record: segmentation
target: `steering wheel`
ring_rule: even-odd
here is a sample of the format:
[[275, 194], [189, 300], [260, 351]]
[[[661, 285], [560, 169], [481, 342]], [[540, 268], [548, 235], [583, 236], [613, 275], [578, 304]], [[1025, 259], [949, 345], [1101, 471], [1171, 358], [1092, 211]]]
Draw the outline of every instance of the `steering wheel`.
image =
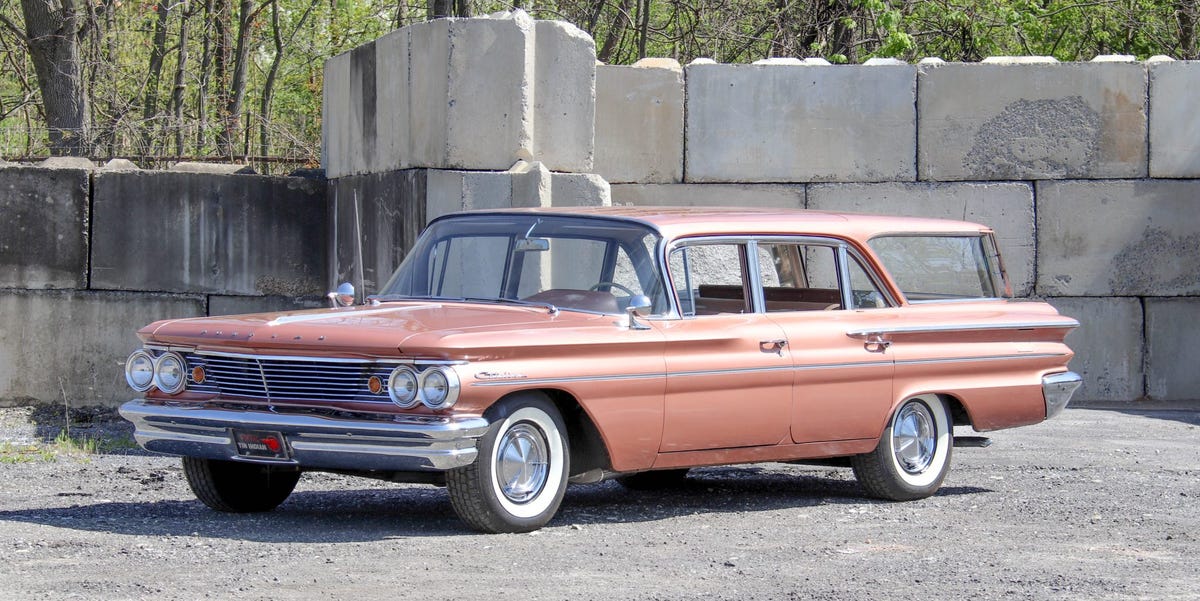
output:
[[604, 287], [615, 288], [625, 293], [629, 296], [633, 297], [636, 293], [627, 287], [618, 283], [607, 281], [602, 281], [593, 285], [588, 289], [591, 291], [599, 291], [600, 288]]

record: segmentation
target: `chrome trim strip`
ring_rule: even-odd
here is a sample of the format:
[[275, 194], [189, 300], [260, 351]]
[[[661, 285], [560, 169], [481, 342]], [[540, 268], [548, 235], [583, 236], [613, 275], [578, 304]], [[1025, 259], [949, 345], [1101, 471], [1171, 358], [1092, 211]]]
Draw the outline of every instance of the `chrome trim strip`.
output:
[[672, 372], [668, 372], [664, 375], [668, 378], [681, 377], [704, 376], [736, 374], [747, 373], [763, 373], [781, 371], [791, 371], [795, 369], [795, 365], [784, 365], [782, 366], [777, 366], [746, 368], [735, 368], [716, 370], [703, 370]]
[[929, 364], [952, 363], [964, 363], [984, 361], [1005, 360], [1036, 359], [1058, 357], [1066, 356], [1066, 353], [1028, 353], [1024, 354], [1016, 354], [953, 358], [900, 360], [895, 362], [896, 365], [914, 365]]
[[937, 333], [963, 331], [975, 331], [998, 330], [1066, 328], [1075, 328], [1080, 325], [1078, 321], [1073, 319], [1058, 321], [1008, 323], [983, 323], [952, 325], [911, 326], [898, 326], [855, 330], [847, 331], [847, 337], [858, 338], [881, 334], [924, 333]]
[[403, 364], [408, 365], [462, 365], [468, 362], [460, 360], [447, 360], [404, 358], [391, 359], [375, 358], [355, 358], [333, 357], [303, 356], [267, 355], [244, 353], [236, 353], [220, 351], [199, 350], [193, 351], [195, 355], [257, 360], [332, 363], [363, 363], [397, 365]]
[[885, 360], [764, 367], [717, 370], [706, 370], [686, 371], [646, 374], [629, 374], [551, 378], [518, 379], [478, 382], [471, 383], [473, 387], [485, 387], [506, 386], [514, 384], [533, 385], [569, 383], [593, 381], [610, 381], [720, 375], [782, 371], [809, 371], [823, 369], [838, 369], [881, 366], [888, 365], [911, 365], [949, 363], [964, 363], [986, 361], [1052, 358], [1066, 356], [1066, 353], [1030, 353], [1026, 354], [996, 355], [987, 356], [904, 360], [895, 361]]
[[658, 373], [591, 376], [583, 376], [552, 378], [528, 379], [494, 380], [472, 383], [472, 387], [486, 387], [505, 386], [513, 384], [533, 384], [537, 385], [581, 382], [590, 381], [610, 381], [651, 379], [664, 378], [667, 374], [660, 372]]

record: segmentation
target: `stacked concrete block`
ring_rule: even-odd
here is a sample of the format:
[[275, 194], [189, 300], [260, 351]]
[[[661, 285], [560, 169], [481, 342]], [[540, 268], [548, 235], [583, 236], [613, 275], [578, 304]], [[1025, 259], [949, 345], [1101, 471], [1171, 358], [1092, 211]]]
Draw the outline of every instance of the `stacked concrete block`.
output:
[[564, 21], [536, 21], [534, 107], [534, 145], [533, 160], [540, 162], [553, 172], [592, 172], [594, 163], [596, 94], [596, 54], [594, 42], [585, 32]]
[[626, 184], [612, 186], [612, 197], [614, 205], [653, 206], [683, 206], [706, 207], [737, 206], [800, 209], [806, 205], [806, 187], [801, 184], [790, 185], [774, 184], [689, 184], [659, 185]]
[[79, 169], [3, 168], [0, 172], [0, 265], [0, 288], [87, 288], [90, 171]]
[[333, 178], [352, 173], [351, 159], [348, 155], [348, 148], [351, 142], [350, 127], [350, 68], [351, 52], [346, 52], [330, 58], [325, 62], [323, 76], [322, 131], [322, 161], [327, 177]]
[[1200, 89], [1200, 61], [1157, 61], [1149, 64], [1149, 77], [1150, 129], [1149, 136], [1150, 158], [1149, 168], [1151, 177], [1162, 178], [1200, 178], [1200, 119], [1195, 100], [1195, 90]]
[[577, 173], [552, 173], [551, 178], [551, 186], [550, 205], [554, 207], [585, 207], [608, 206], [612, 205], [611, 192], [611, 187], [600, 175]]
[[330, 303], [325, 299], [309, 297], [263, 296], [259, 297], [211, 295], [207, 298], [207, 314], [211, 316], [293, 311], [328, 307]]
[[612, 203], [608, 183], [597, 175], [549, 172], [541, 163], [520, 163], [510, 170], [502, 172], [479, 172], [432, 170], [428, 174], [429, 181], [426, 204], [426, 213], [428, 221], [448, 213], [466, 210], [563, 206], [605, 206]]
[[5, 326], [0, 328], [0, 401], [8, 403], [36, 401], [61, 404], [86, 405], [102, 402], [113, 404], [131, 398], [136, 394], [125, 383], [122, 366], [129, 353], [140, 345], [135, 332], [150, 322], [161, 319], [201, 316], [205, 314], [204, 297], [111, 292], [59, 291], [0, 291], [0, 315], [5, 315]]
[[1133, 181], [1046, 181], [1037, 183], [1038, 294], [1054, 296], [1157, 296], [1200, 295], [1200, 180], [1137, 180]]
[[375, 118], [375, 134], [372, 142], [375, 152], [365, 166], [366, 171], [374, 173], [403, 169], [409, 165], [412, 155], [410, 98], [408, 92], [409, 78], [410, 28], [402, 28], [385, 35], [374, 42], [375, 90], [377, 96], [374, 100]]
[[809, 186], [807, 208], [832, 211], [869, 213], [963, 220], [981, 223], [994, 229], [1015, 296], [1027, 296], [1033, 291], [1035, 263], [1034, 212], [1033, 187], [1026, 183], [995, 182], [991, 183], [945, 183], [820, 184]]
[[674, 59], [644, 59], [631, 66], [598, 65], [596, 75], [595, 171], [611, 183], [635, 182], [656, 184], [681, 182], [683, 177], [684, 121], [684, 84], [682, 67]]
[[[553, 170], [588, 171], [592, 164], [595, 74], [594, 43], [577, 29], [565, 23], [536, 22], [520, 10], [489, 18], [442, 19], [415, 24], [326, 62], [325, 167], [328, 178], [408, 168], [503, 170], [518, 160], [540, 160]], [[348, 92], [344, 95], [332, 86], [343, 86]]]
[[326, 232], [323, 224], [326, 212], [325, 184], [307, 179], [245, 175], [233, 176], [164, 172], [97, 173], [94, 178], [91, 285], [97, 289], [204, 294], [310, 296], [324, 294]]
[[1062, 314], [1076, 319], [1082, 324], [1067, 337], [1066, 342], [1076, 352], [1069, 368], [1083, 376], [1084, 382], [1074, 398], [1087, 401], [1128, 401], [1142, 398], [1145, 394], [1144, 386], [1143, 313], [1141, 301], [1135, 298], [1099, 298], [1062, 297], [1048, 299]]
[[1200, 323], [1200, 298], [1150, 298], [1145, 300], [1146, 322], [1147, 376], [1147, 393], [1152, 399], [1172, 401], [1200, 401], [1200, 372], [1198, 368], [1195, 350], [1197, 335], [1200, 331], [1196, 324]]
[[690, 182], [845, 182], [908, 181], [915, 180], [916, 112], [916, 67], [907, 65], [867, 66], [826, 66], [783, 64], [753, 65], [692, 64], [686, 68], [687, 104], [685, 181]]
[[947, 64], [922, 66], [919, 77], [918, 111], [919, 133], [918, 159], [920, 176], [924, 181], [1144, 177], [1147, 173], [1146, 69], [1142, 64], [1109, 62], [1053, 64], [999, 62], [994, 64]]
[[379, 291], [414, 243], [425, 222], [427, 170], [416, 169], [340, 178], [331, 182], [329, 188], [329, 211], [327, 221], [329, 245], [328, 250], [329, 272], [324, 287], [331, 290], [344, 281], [354, 284], [360, 299]]

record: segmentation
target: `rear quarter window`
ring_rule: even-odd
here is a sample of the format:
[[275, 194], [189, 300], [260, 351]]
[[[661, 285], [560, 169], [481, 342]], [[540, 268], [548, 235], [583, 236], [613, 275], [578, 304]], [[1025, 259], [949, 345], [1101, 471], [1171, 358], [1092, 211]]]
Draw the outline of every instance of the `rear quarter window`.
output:
[[1001, 297], [1002, 293], [1001, 275], [996, 272], [995, 251], [988, 236], [980, 235], [897, 235], [873, 238], [869, 243], [909, 301], [913, 302]]

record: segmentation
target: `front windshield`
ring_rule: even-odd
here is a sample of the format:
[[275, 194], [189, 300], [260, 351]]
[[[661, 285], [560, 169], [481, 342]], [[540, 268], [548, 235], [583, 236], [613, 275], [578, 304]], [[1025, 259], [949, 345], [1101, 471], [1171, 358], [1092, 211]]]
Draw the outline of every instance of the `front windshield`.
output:
[[559, 308], [600, 313], [621, 313], [635, 294], [651, 298], [653, 314], [667, 313], [668, 303], [654, 256], [660, 236], [648, 228], [635, 223], [611, 219], [529, 214], [466, 214], [438, 220], [425, 231], [378, 296], [385, 301], [412, 297], [527, 302], [550, 304]]

